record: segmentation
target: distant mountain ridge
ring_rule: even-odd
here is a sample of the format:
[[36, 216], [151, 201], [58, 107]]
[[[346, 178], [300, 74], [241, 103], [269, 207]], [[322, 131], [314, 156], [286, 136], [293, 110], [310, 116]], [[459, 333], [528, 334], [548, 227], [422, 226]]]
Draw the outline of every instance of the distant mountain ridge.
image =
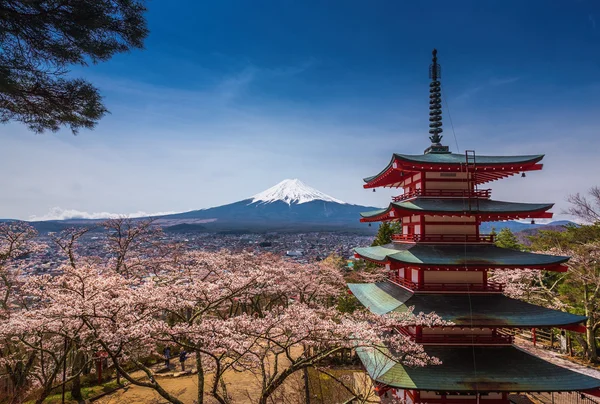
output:
[[[350, 204], [328, 195], [303, 183], [297, 179], [287, 179], [266, 190], [243, 200], [216, 207], [153, 217], [166, 232], [251, 232], [302, 232], [335, 231], [371, 234], [376, 233], [379, 224], [368, 225], [360, 222], [360, 213], [377, 209], [377, 207]], [[505, 222], [484, 222], [481, 226], [481, 233], [490, 233], [493, 228], [497, 232], [506, 227], [516, 233], [532, 229], [555, 228], [574, 223], [567, 221], [558, 221], [545, 224], [533, 224], [514, 221]], [[66, 220], [38, 221], [30, 222], [40, 233], [55, 232], [71, 226], [92, 226], [105, 219], [70, 219]]]
[[360, 223], [360, 212], [371, 210], [378, 208], [349, 204], [330, 196], [307, 185], [296, 179], [287, 179], [264, 191], [244, 200], [217, 207], [163, 216], [158, 219], [158, 223], [165, 226], [168, 232], [170, 224], [193, 224], [198, 225], [207, 230], [228, 231], [240, 230], [247, 231], [357, 231], [373, 233], [376, 229], [370, 228], [366, 223]]
[[[359, 222], [361, 212], [378, 209], [375, 207], [350, 204], [328, 195], [305, 184], [297, 179], [287, 179], [266, 190], [243, 200], [221, 206], [153, 217], [158, 225], [168, 232], [298, 232], [335, 231], [374, 234], [378, 227]], [[42, 233], [58, 231], [70, 226], [92, 226], [103, 220], [97, 219], [69, 219], [67, 220], [37, 221], [29, 222]]]

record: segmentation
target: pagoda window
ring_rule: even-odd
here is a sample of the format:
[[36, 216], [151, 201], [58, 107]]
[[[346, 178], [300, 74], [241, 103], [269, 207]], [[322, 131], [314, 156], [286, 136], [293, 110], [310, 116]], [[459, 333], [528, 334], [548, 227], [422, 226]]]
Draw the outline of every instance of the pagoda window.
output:
[[430, 190], [469, 190], [469, 184], [466, 179], [462, 180], [441, 181], [441, 179], [436, 181], [428, 180], [427, 183], [427, 189]]
[[465, 190], [469, 189], [468, 173], [455, 172], [449, 173], [445, 172], [439, 173], [431, 172], [427, 172], [425, 177], [426, 179], [426, 186], [428, 190]]
[[419, 283], [419, 269], [417, 269], [413, 268], [412, 270], [411, 268], [411, 279], [410, 279], [412, 282]]
[[486, 394], [481, 394], [481, 399], [484, 400], [488, 399], [499, 400], [504, 398], [502, 393], [495, 392], [491, 392]]
[[457, 181], [465, 180], [469, 177], [469, 173], [461, 172], [426, 172], [425, 179], [429, 181], [439, 179], [445, 180], [450, 179]]
[[477, 219], [473, 216], [443, 216], [424, 215], [425, 223], [426, 224], [477, 224]]
[[478, 397], [477, 398], [477, 393], [473, 394], [469, 394], [453, 395], [447, 394], [449, 395], [445, 395], [446, 400], [451, 401], [449, 402], [453, 401], [458, 403], [460, 402], [469, 400], [470, 401], [476, 401]]
[[469, 235], [475, 235], [477, 232], [476, 223], [466, 225], [460, 224], [451, 224], [451, 222], [448, 224], [426, 224], [425, 229], [427, 234], [438, 235], [446, 234], [451, 235], [457, 234], [458, 235], [466, 234]]
[[424, 271], [424, 284], [426, 285], [430, 283], [435, 284], [472, 284], [483, 285], [485, 275], [483, 271]]
[[421, 391], [420, 393], [421, 398], [424, 399], [440, 398], [441, 396], [440, 392], [428, 391]]

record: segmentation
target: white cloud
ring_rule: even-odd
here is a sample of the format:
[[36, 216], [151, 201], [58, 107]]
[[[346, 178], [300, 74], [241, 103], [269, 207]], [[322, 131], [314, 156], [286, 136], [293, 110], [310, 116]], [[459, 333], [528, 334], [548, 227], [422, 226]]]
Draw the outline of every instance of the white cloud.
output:
[[125, 214], [121, 213], [97, 212], [91, 212], [93, 213], [71, 209], [63, 209], [59, 207], [52, 207], [44, 216], [36, 216], [34, 215], [30, 216], [30, 221], [64, 220], [71, 219], [105, 219], [127, 217], [132, 218], [167, 215], [169, 214], [180, 213], [178, 212], [157, 212], [151, 213], [140, 211]]

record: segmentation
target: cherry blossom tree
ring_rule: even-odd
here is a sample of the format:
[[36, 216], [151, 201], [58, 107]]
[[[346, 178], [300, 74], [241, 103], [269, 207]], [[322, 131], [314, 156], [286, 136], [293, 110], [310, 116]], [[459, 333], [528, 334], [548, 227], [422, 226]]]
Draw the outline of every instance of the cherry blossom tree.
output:
[[[161, 300], [170, 304], [163, 309], [176, 321], [163, 324], [163, 338], [195, 353], [198, 372], [198, 386], [204, 386], [204, 374], [210, 370], [214, 375], [210, 394], [223, 404], [228, 401], [222, 378], [228, 370], [251, 371], [258, 375], [261, 392], [258, 402], [265, 403], [290, 376], [301, 370], [318, 365], [322, 360], [345, 350], [363, 346], [378, 347], [391, 346], [402, 355], [401, 361], [418, 366], [433, 362], [421, 348], [402, 335], [388, 332], [402, 323], [439, 325], [443, 322], [436, 316], [395, 315], [391, 318], [372, 315], [363, 310], [350, 314], [336, 311], [336, 298], [346, 293], [344, 280], [338, 269], [326, 263], [302, 265], [271, 255], [257, 256], [248, 253], [232, 254], [223, 251], [218, 253], [193, 252], [178, 261], [180, 268], [158, 276], [168, 297]], [[202, 402], [204, 394], [199, 388], [197, 402]], [[203, 357], [211, 362], [205, 364]]]
[[559, 310], [567, 310], [569, 307], [560, 296], [558, 289], [567, 274], [561, 273], [551, 274], [550, 276], [544, 271], [524, 268], [509, 270], [502, 269], [490, 271], [489, 280], [503, 285], [503, 293], [509, 297], [526, 301], [530, 303]]
[[[12, 354], [3, 356], [2, 366], [15, 367], [18, 362], [31, 368], [22, 387], [36, 387], [37, 402], [41, 402], [55, 387], [76, 381], [86, 362], [91, 361], [99, 351], [109, 356], [118, 372], [132, 384], [152, 389], [168, 402], [181, 403], [179, 399], [164, 389], [152, 368], [145, 364], [149, 356], [159, 356], [159, 347], [169, 343], [192, 353], [196, 360], [199, 404], [207, 394], [224, 404], [229, 401], [224, 377], [225, 372], [250, 371], [256, 375], [260, 392], [256, 398], [257, 403], [267, 403], [291, 376], [311, 367], [325, 370], [323, 360], [344, 350], [362, 347], [394, 353], [394, 359], [415, 367], [438, 362], [426, 355], [421, 346], [392, 331], [398, 325], [443, 325], [437, 316], [402, 314], [376, 316], [362, 309], [347, 314], [337, 310], [338, 300], [346, 294], [345, 281], [339, 269], [329, 263], [299, 264], [271, 254], [189, 251], [180, 246], [160, 242], [160, 234], [151, 222], [117, 219], [104, 224], [106, 253], [103, 257], [83, 256], [78, 253], [78, 243], [86, 230], [73, 229], [54, 236], [53, 241], [65, 255], [65, 263], [56, 271], [57, 275], [37, 275], [22, 279], [6, 276], [3, 292], [11, 297], [5, 300], [3, 313], [5, 321], [0, 328], [3, 353], [10, 347]], [[30, 246], [33, 235], [27, 228], [4, 229], [1, 256], [15, 259], [36, 249]], [[73, 355], [79, 358], [67, 368], [66, 358]], [[209, 372], [212, 380], [206, 392], [204, 388]], [[7, 258], [2, 263], [3, 274], [7, 273]], [[365, 392], [356, 392], [355, 397], [363, 397]], [[133, 375], [137, 370], [146, 376]]]
[[[34, 240], [38, 233], [30, 226], [22, 222], [12, 222], [10, 223], [0, 223], [0, 325], [4, 326], [15, 318], [15, 314], [26, 304], [25, 296], [22, 292], [22, 279], [23, 271], [29, 264], [27, 258], [44, 250], [46, 246]], [[30, 375], [34, 371], [36, 364], [36, 356], [34, 352], [24, 349], [18, 338], [0, 332], [0, 377], [8, 377], [13, 388], [14, 395], [8, 399], [13, 401], [24, 394], [28, 387]]]
[[592, 241], [586, 243], [567, 247], [551, 249], [548, 253], [559, 255], [566, 255], [571, 257], [568, 263], [569, 270], [563, 284], [561, 298], [565, 300], [572, 306], [581, 310], [587, 318], [585, 338], [577, 338], [582, 346], [588, 359], [592, 362], [598, 362], [596, 335], [600, 327], [600, 241]]

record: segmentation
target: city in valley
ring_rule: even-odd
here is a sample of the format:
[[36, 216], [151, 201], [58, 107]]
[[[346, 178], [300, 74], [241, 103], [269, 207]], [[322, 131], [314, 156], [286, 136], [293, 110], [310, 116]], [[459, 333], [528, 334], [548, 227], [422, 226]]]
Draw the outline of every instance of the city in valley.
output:
[[[160, 237], [160, 241], [166, 243], [179, 244], [190, 250], [215, 251], [226, 249], [235, 252], [247, 251], [258, 254], [268, 252], [287, 257], [300, 263], [308, 263], [322, 260], [331, 255], [346, 259], [350, 262], [354, 260], [353, 249], [358, 246], [369, 246], [373, 240], [373, 235], [362, 235], [338, 233], [278, 233], [256, 234], [229, 234], [193, 233], [163, 233]], [[36, 274], [56, 274], [61, 265], [66, 262], [67, 258], [51, 240], [56, 233], [49, 232], [38, 236], [39, 240], [49, 247], [44, 252], [33, 257], [23, 258], [31, 261], [31, 265], [26, 266], [27, 273]], [[92, 231], [81, 237], [77, 252], [83, 256], [94, 256], [106, 259], [112, 252], [106, 248], [106, 241], [102, 233]]]

